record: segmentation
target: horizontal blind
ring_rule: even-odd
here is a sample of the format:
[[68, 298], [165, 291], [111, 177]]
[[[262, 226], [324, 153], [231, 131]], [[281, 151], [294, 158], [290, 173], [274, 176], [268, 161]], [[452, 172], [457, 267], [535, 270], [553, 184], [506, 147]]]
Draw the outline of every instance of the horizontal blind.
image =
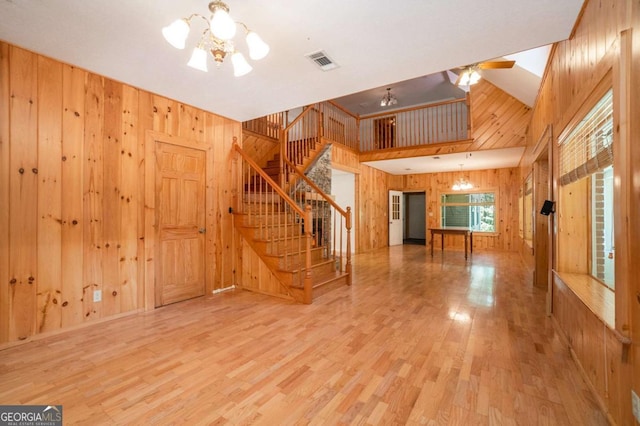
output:
[[613, 164], [613, 103], [612, 90], [609, 90], [604, 96], [567, 137], [560, 141], [560, 185], [566, 185], [588, 176]]

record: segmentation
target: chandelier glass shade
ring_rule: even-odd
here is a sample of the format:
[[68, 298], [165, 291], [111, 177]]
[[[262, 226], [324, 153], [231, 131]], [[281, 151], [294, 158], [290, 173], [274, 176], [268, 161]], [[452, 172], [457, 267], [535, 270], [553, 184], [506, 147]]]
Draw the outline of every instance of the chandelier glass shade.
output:
[[[457, 191], [462, 191], [469, 190], [473, 189], [473, 184], [472, 184], [462, 176], [462, 177], [456, 180], [452, 186], [452, 190]], [[461, 174], [462, 170], [463, 164], [460, 164]]]
[[187, 64], [188, 66], [206, 72], [208, 71], [207, 62], [210, 54], [217, 66], [221, 65], [227, 55], [231, 55], [231, 60], [234, 70], [234, 75], [238, 77], [248, 73], [253, 69], [242, 53], [237, 50], [232, 39], [236, 33], [237, 24], [241, 25], [245, 30], [246, 35], [245, 39], [249, 50], [249, 55], [252, 60], [259, 60], [265, 57], [269, 52], [269, 47], [258, 34], [248, 29], [246, 25], [240, 22], [236, 23], [229, 14], [229, 8], [224, 2], [216, 0], [209, 3], [209, 9], [212, 15], [208, 18], [199, 14], [193, 14], [187, 18], [178, 19], [162, 29], [162, 33], [167, 42], [177, 49], [184, 49], [190, 32], [191, 22], [194, 18], [200, 18], [206, 23], [205, 28]]
[[479, 82], [481, 78], [481, 76], [476, 67], [468, 67], [462, 71], [461, 76], [460, 74], [458, 85], [464, 86], [468, 86], [473, 85]]
[[454, 184], [453, 183], [452, 190], [456, 191], [469, 190], [473, 188], [473, 185], [469, 182], [463, 178], [459, 178]]
[[383, 107], [395, 105], [397, 104], [397, 100], [395, 96], [392, 95], [390, 91], [392, 89], [388, 88], [387, 87], [387, 92], [380, 102], [380, 106]]

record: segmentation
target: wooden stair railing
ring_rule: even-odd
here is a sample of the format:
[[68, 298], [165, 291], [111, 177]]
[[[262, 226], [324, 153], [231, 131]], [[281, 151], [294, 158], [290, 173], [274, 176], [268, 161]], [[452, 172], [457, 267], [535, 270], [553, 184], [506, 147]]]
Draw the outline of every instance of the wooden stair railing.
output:
[[311, 205], [300, 206], [263, 170], [235, 143], [235, 151], [242, 160], [241, 172], [237, 184], [241, 195], [235, 203], [235, 225], [246, 241], [274, 275], [285, 291], [284, 294], [304, 303], [311, 303], [314, 296], [341, 282], [348, 278], [344, 272], [337, 273], [336, 257], [328, 257], [329, 250], [320, 244], [322, 237], [313, 235], [316, 228]]
[[324, 247], [324, 256], [335, 261], [337, 270], [346, 272], [347, 285], [351, 285], [352, 276], [351, 253], [351, 207], [343, 209], [314, 182], [310, 179], [289, 160], [285, 158], [283, 160], [287, 169], [296, 174], [297, 184], [291, 187], [289, 191], [291, 197], [299, 207], [311, 208], [313, 218], [313, 246]]
[[306, 159], [310, 159], [313, 154], [317, 154], [322, 134], [322, 122], [319, 104], [315, 104], [306, 107], [302, 113], [287, 126], [283, 130], [280, 135], [280, 187], [285, 188], [289, 183], [289, 179], [294, 171], [289, 169], [284, 160], [285, 158], [297, 166], [303, 166]]

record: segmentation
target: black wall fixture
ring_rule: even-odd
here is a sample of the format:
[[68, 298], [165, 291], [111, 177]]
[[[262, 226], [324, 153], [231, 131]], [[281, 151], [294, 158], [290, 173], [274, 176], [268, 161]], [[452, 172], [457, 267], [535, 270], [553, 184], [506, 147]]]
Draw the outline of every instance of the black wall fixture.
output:
[[541, 209], [540, 214], [548, 216], [552, 213], [555, 213], [555, 202], [549, 200], [545, 200]]

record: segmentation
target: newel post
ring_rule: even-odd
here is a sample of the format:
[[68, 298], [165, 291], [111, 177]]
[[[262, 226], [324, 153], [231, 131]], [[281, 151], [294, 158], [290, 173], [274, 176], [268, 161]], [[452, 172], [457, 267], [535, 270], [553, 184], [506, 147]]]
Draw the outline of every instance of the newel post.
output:
[[351, 232], [351, 208], [349, 205], [346, 209], [346, 236], [347, 240], [346, 243], [347, 259], [345, 269], [346, 267], [347, 279], [347, 285], [351, 285], [352, 281], [352, 275], [351, 252], [351, 236], [350, 238]]
[[304, 288], [304, 304], [311, 304], [312, 300], [312, 283], [311, 262], [312, 234], [313, 230], [311, 206], [306, 204], [304, 221], [305, 225], [305, 236], [306, 246], [305, 265]]

